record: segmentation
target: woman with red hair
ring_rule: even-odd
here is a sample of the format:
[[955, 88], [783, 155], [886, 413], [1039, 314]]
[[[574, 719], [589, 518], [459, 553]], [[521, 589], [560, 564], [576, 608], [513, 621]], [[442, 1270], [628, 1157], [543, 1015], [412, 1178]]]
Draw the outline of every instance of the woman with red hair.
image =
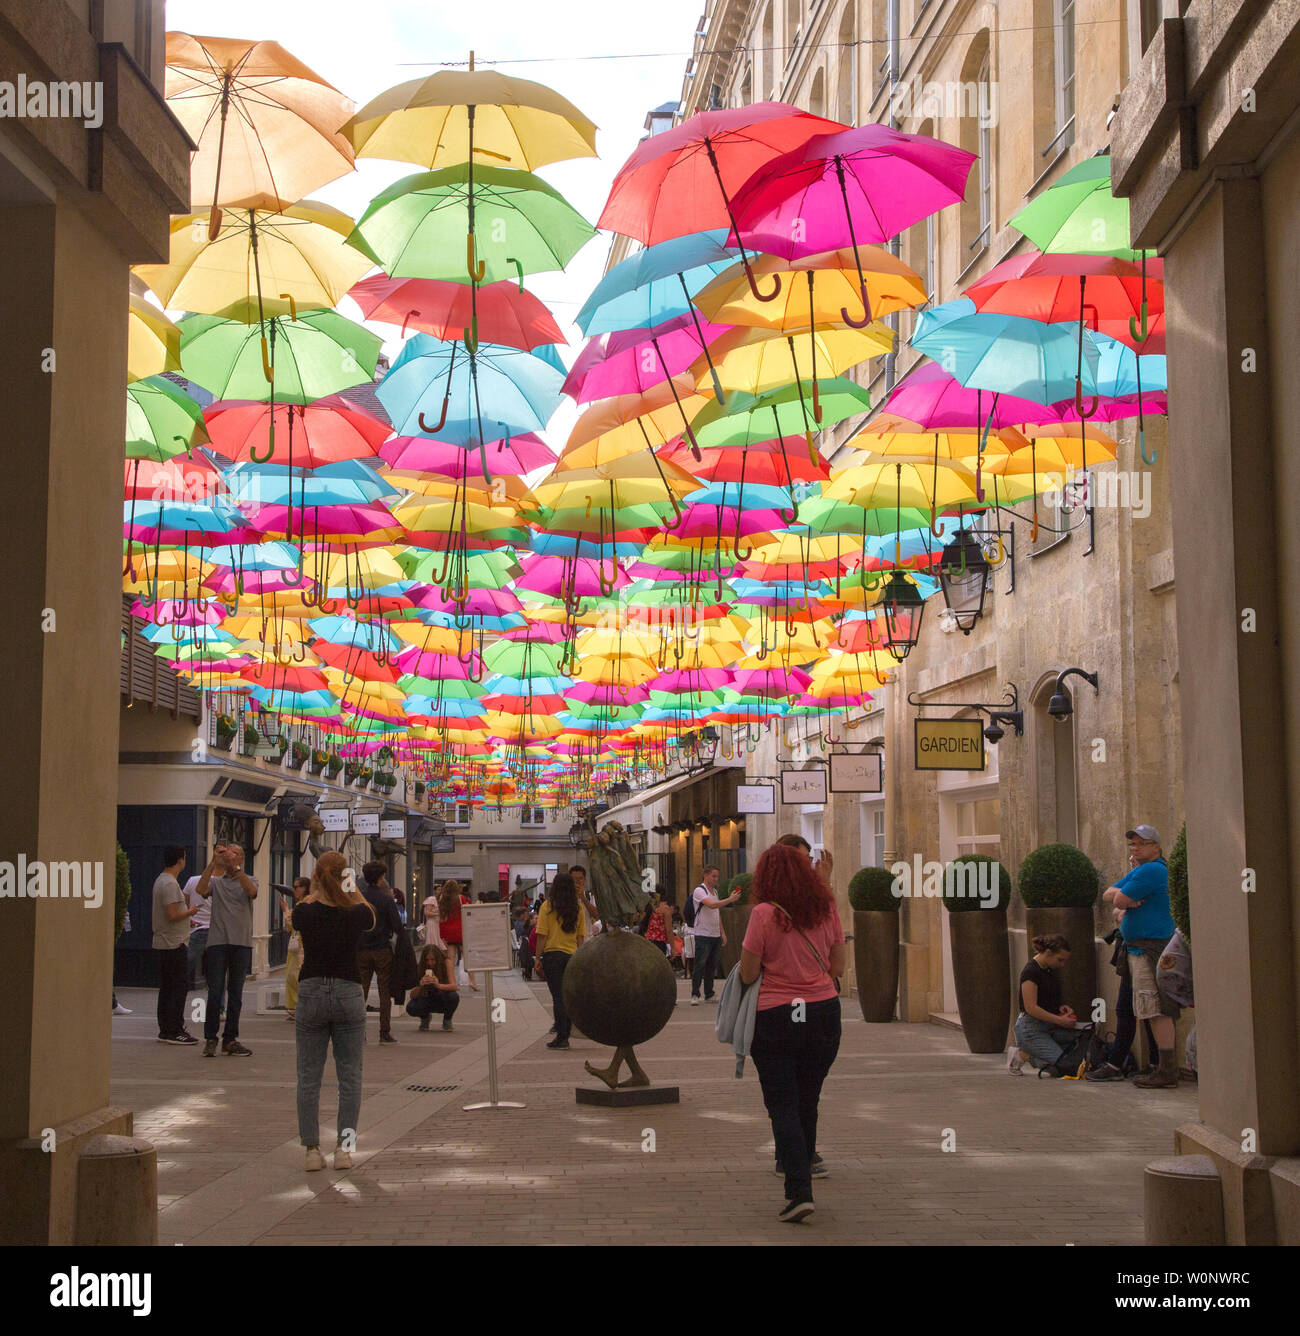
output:
[[837, 1054], [842, 1032], [837, 980], [845, 968], [845, 937], [830, 888], [802, 848], [779, 843], [767, 849], [757, 863], [750, 896], [753, 907], [742, 949], [740, 976], [746, 986], [762, 977], [750, 1055], [757, 1071], [774, 1133], [778, 1173], [784, 1173], [786, 1203], [778, 1218], [796, 1223], [814, 1213], [811, 1178], [828, 1174], [816, 1150], [818, 1105], [822, 1084]]

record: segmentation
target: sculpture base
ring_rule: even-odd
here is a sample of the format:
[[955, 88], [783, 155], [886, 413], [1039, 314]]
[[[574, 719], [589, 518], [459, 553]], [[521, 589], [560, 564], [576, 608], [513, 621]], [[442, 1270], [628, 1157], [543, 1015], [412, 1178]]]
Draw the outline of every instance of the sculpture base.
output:
[[626, 1087], [615, 1089], [578, 1087], [575, 1092], [577, 1103], [613, 1108], [680, 1103], [679, 1087], [657, 1086], [644, 1087]]

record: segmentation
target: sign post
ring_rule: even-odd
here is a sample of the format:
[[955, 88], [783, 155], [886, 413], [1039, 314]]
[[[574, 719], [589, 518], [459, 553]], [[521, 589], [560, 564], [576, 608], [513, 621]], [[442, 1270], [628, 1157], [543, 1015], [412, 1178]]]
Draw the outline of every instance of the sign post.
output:
[[985, 754], [983, 724], [980, 719], [957, 719], [917, 718], [914, 722], [914, 769], [919, 770], [947, 770], [982, 771], [985, 767]]
[[489, 1074], [489, 1100], [463, 1106], [466, 1111], [493, 1108], [524, 1108], [525, 1104], [499, 1100], [493, 992], [493, 971], [511, 968], [511, 957], [508, 938], [509, 930], [509, 906], [503, 902], [462, 906], [463, 936], [462, 949], [465, 970], [486, 975], [485, 994]]

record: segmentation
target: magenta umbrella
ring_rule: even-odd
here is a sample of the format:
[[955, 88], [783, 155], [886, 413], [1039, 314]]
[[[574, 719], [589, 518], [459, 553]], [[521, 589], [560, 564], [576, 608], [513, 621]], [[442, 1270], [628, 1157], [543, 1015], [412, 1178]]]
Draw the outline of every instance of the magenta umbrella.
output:
[[473, 588], [467, 591], [467, 597], [462, 605], [445, 597], [439, 587], [432, 585], [416, 585], [405, 591], [405, 595], [414, 605], [423, 609], [452, 614], [458, 617], [473, 615], [497, 616], [520, 611], [521, 605], [517, 597], [508, 589]]
[[677, 694], [701, 693], [720, 689], [732, 684], [731, 670], [723, 668], [682, 669], [666, 671], [645, 684], [648, 690]]
[[695, 505], [683, 504], [679, 523], [665, 528], [675, 538], [695, 538], [716, 537], [721, 544], [723, 534], [727, 535], [728, 543], [741, 536], [782, 530], [787, 527], [780, 511], [700, 503]]
[[730, 686], [745, 695], [772, 698], [789, 698], [801, 695], [811, 682], [810, 675], [798, 668], [784, 669], [749, 669], [733, 671]]
[[395, 662], [400, 674], [433, 679], [445, 679], [468, 680], [479, 671], [479, 660], [476, 652], [471, 652], [469, 663], [463, 663], [455, 654], [424, 653], [413, 646], [398, 655]]
[[[839, 132], [815, 136], [761, 168], [745, 182], [732, 200], [737, 239], [756, 250], [794, 259], [851, 246], [856, 256], [859, 243], [882, 243], [948, 205], [964, 200], [967, 180], [976, 155], [927, 136], [906, 134], [875, 123]], [[870, 321], [869, 306], [864, 299], [868, 319], [860, 324], [844, 316], [845, 322], [858, 329]], [[859, 276], [865, 300], [865, 283], [858, 258]]]
[[649, 698], [649, 687], [645, 685], [620, 685], [615, 699], [615, 689], [608, 683], [577, 680], [563, 693], [567, 700], [588, 704], [606, 704], [613, 703], [623, 706], [641, 703]]
[[602, 335], [590, 341], [568, 376], [562, 389], [580, 404], [624, 394], [640, 394], [665, 381], [672, 385], [671, 378], [688, 369], [714, 341], [733, 327], [694, 320], [688, 315], [676, 317], [657, 327]]
[[[443, 440], [425, 437], [398, 436], [391, 438], [380, 447], [379, 454], [388, 466], [398, 471], [435, 473], [451, 478], [466, 479], [470, 473], [480, 474], [481, 468], [477, 447], [473, 448], [470, 466], [471, 451]], [[547, 444], [534, 434], [521, 434], [486, 444], [485, 448], [489, 465], [494, 475], [519, 476], [544, 468], [552, 468], [559, 458]]]
[[620, 569], [611, 588], [607, 581], [602, 589], [598, 560], [587, 558], [570, 558], [551, 556], [527, 556], [520, 559], [523, 576], [515, 581], [515, 588], [523, 593], [531, 592], [550, 597], [602, 597], [615, 590], [625, 587], [630, 582]]

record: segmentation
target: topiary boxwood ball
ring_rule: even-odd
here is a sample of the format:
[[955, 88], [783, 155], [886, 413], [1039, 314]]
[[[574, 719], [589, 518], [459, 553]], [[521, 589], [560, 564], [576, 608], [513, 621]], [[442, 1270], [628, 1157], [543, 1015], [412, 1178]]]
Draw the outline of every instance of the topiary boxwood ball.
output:
[[[995, 910], [1006, 910], [1011, 897], [1012, 886], [1009, 872], [1001, 863], [987, 856], [970, 854], [955, 858], [949, 866], [954, 875], [945, 875], [943, 902], [949, 912], [961, 912], [984, 909]], [[958, 894], [964, 890], [962, 875], [955, 870], [964, 865], [975, 865], [992, 864], [998, 868], [996, 902], [976, 895]]]
[[901, 898], [893, 893], [894, 875], [887, 868], [873, 866], [863, 868], [852, 877], [848, 889], [848, 896], [851, 907], [856, 911], [898, 911], [901, 906]]
[[1186, 831], [1185, 822], [1167, 859], [1169, 896], [1172, 916], [1184, 939], [1191, 944]]
[[1053, 843], [1038, 848], [1025, 857], [1019, 871], [1018, 887], [1026, 907], [1036, 909], [1059, 908], [1091, 908], [1096, 902], [1100, 886], [1100, 876], [1096, 867], [1082, 850], [1067, 843]]

